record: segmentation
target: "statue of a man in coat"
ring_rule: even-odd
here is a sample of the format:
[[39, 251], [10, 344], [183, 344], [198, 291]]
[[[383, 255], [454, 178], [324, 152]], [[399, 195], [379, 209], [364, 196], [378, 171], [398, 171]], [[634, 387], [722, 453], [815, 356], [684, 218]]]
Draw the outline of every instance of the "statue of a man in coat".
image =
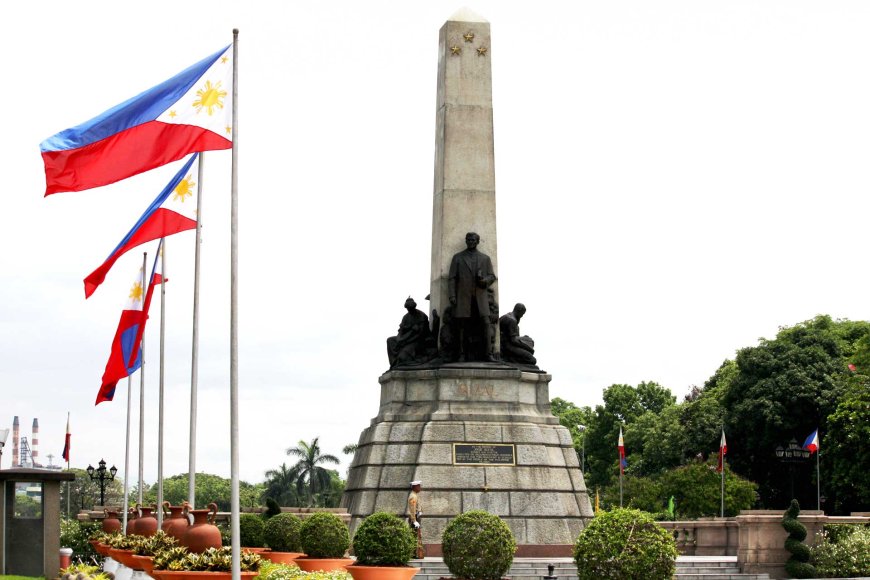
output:
[[492, 346], [492, 326], [489, 289], [497, 279], [495, 275], [490, 257], [476, 249], [480, 242], [480, 235], [470, 231], [465, 238], [467, 248], [453, 256], [449, 272], [448, 289], [448, 296], [452, 309], [452, 318], [457, 332], [454, 336], [457, 340], [460, 351], [460, 361], [497, 361]]

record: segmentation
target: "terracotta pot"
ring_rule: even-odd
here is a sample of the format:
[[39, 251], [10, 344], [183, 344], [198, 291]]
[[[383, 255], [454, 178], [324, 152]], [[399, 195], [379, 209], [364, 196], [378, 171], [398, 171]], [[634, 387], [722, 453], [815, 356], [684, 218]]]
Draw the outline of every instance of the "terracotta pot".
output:
[[94, 547], [95, 551], [100, 555], [107, 558], [110, 547], [106, 544], [100, 543], [98, 542]]
[[118, 518], [118, 512], [104, 509], [105, 517], [102, 522], [102, 529], [104, 532], [111, 533], [119, 532], [121, 529], [121, 522]]
[[[231, 580], [232, 576], [232, 572], [186, 571], [152, 570], [151, 575], [158, 580]], [[251, 580], [257, 576], [260, 572], [251, 572], [241, 571], [241, 578]]]
[[130, 535], [134, 533], [134, 523], [138, 516], [138, 512], [135, 508], [131, 508], [128, 510], [127, 523], [125, 530], [126, 535]]
[[152, 536], [158, 530], [158, 523], [156, 517], [152, 512], [154, 508], [142, 506], [140, 508], [141, 514], [137, 520], [133, 527], [133, 533], [142, 536]]
[[171, 506], [167, 500], [163, 505], [169, 512], [169, 516], [164, 518], [162, 529], [166, 534], [175, 538], [180, 541], [190, 525], [188, 518], [184, 513], [186, 505], [176, 506]]
[[217, 505], [211, 502], [208, 509], [188, 510], [193, 516], [194, 520], [192, 525], [188, 527], [181, 540], [181, 544], [189, 549], [189, 551], [196, 553], [201, 553], [211, 547], [220, 548], [222, 544], [220, 531], [214, 523], [217, 512]]
[[132, 559], [133, 551], [131, 550], [127, 550], [114, 548], [110, 548], [108, 552], [110, 557], [129, 568], [133, 568], [136, 564]]
[[322, 571], [327, 572], [329, 571], [344, 570], [346, 566], [353, 564], [354, 560], [347, 558], [326, 559], [316, 558], [309, 558], [297, 558], [294, 563], [302, 570], [306, 572]]
[[274, 563], [287, 564], [293, 564], [297, 558], [304, 557], [304, 553], [292, 552], [279, 552], [269, 551], [260, 554], [261, 557]]
[[409, 580], [421, 570], [419, 568], [409, 566], [399, 567], [374, 566], [349, 565], [345, 568], [355, 580]]
[[151, 575], [153, 568], [153, 556], [144, 556], [132, 554], [132, 559], [136, 564], [136, 566], [130, 566], [135, 569], [144, 571], [147, 575]]

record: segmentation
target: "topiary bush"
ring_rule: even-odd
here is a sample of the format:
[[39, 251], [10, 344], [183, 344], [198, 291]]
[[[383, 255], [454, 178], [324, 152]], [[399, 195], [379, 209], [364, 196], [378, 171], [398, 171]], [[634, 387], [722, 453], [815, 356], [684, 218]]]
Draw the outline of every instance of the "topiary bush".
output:
[[240, 542], [242, 547], [264, 547], [264, 521], [259, 515], [250, 513], [240, 514]]
[[304, 519], [300, 531], [302, 550], [309, 558], [319, 558], [326, 559], [343, 557], [350, 544], [349, 531], [347, 525], [335, 514], [327, 512], [318, 512]]
[[786, 550], [792, 554], [785, 564], [785, 571], [793, 578], [813, 578], [816, 574], [815, 568], [809, 563], [810, 557], [810, 548], [801, 542], [807, 537], [806, 527], [797, 520], [800, 511], [799, 504], [796, 499], [792, 499], [789, 507], [782, 518], [782, 526], [789, 534], [784, 544]]
[[291, 513], [282, 513], [273, 517], [266, 521], [264, 529], [264, 536], [265, 544], [275, 552], [302, 552], [300, 537], [300, 531], [302, 526], [302, 522], [299, 517]]
[[611, 511], [599, 513], [580, 534], [575, 544], [573, 553], [580, 580], [597, 580], [603, 578], [626, 579], [642, 578], [646, 580], [670, 580], [675, 574], [675, 563], [678, 553], [675, 540], [669, 532], [655, 522], [650, 514], [639, 510], [615, 508]]
[[395, 567], [406, 566], [414, 555], [416, 548], [416, 535], [405, 521], [395, 515], [383, 512], [377, 512], [365, 518], [357, 529], [353, 539], [353, 548], [357, 564], [367, 566], [390, 566]]
[[442, 547], [444, 561], [453, 576], [463, 579], [484, 580], [499, 580], [510, 568], [516, 549], [516, 541], [509, 527], [498, 517], [482, 510], [474, 510], [463, 513], [449, 522], [442, 536]]

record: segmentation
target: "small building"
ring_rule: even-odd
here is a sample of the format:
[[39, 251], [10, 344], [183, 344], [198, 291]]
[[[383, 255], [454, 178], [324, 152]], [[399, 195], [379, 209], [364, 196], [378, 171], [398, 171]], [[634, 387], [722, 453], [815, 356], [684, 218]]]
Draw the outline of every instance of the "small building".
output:
[[59, 569], [60, 529], [60, 485], [62, 481], [74, 481], [74, 473], [40, 469], [16, 468], [0, 471], [0, 491], [2, 495], [0, 503], [0, 575], [41, 576], [47, 578], [57, 578]]

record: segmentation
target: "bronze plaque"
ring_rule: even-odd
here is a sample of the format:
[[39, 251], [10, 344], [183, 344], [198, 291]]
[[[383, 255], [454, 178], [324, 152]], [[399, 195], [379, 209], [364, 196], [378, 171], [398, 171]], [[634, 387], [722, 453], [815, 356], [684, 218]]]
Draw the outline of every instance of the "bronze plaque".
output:
[[510, 466], [516, 466], [515, 451], [515, 444], [467, 443], [453, 443], [453, 465], [460, 465]]

